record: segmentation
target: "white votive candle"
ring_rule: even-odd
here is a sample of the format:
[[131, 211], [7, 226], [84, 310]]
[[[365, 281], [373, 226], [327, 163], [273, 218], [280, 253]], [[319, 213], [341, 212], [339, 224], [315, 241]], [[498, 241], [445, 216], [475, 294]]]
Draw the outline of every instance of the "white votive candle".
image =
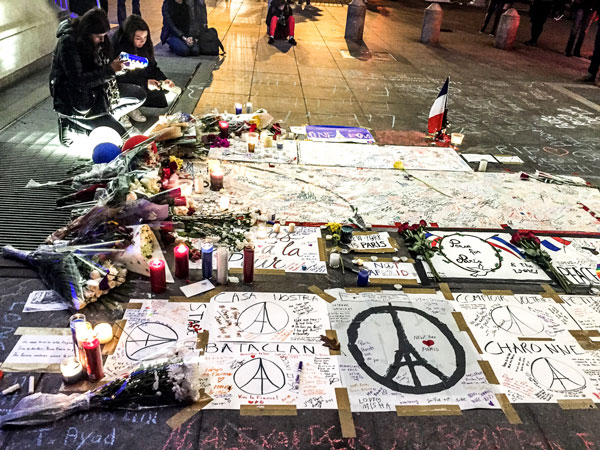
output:
[[330, 267], [335, 268], [341, 267], [340, 266], [340, 264], [341, 258], [339, 253], [331, 253], [329, 261]]
[[273, 223], [273, 229], [272, 227], [273, 232], [278, 234], [280, 231], [280, 225], [279, 223], [275, 223], [274, 225]]
[[113, 340], [113, 329], [111, 325], [107, 323], [100, 323], [93, 329], [97, 333], [98, 339], [100, 344], [105, 344]]
[[229, 252], [226, 247], [218, 247], [216, 254], [217, 260], [217, 282], [222, 285], [227, 284], [228, 280], [228, 266]]
[[295, 232], [295, 223], [290, 223], [288, 226], [288, 232], [291, 233]]
[[77, 382], [81, 379], [83, 371], [82, 366], [76, 357], [70, 357], [63, 360], [60, 365], [60, 370], [65, 384], [72, 384]]

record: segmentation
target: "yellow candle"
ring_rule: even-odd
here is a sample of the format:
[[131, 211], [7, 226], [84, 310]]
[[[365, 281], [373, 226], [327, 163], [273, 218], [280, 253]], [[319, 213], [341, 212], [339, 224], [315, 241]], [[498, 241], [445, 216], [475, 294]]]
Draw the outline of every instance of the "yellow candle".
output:
[[113, 330], [111, 325], [107, 323], [100, 323], [93, 329], [97, 333], [100, 344], [105, 344], [113, 340]]

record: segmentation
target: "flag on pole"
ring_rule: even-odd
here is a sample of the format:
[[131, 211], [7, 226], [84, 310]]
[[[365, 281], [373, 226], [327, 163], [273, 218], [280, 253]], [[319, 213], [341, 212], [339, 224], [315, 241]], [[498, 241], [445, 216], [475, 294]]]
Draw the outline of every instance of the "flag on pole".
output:
[[448, 95], [449, 77], [448, 77], [430, 110], [428, 122], [428, 133], [432, 134], [436, 133], [446, 127], [447, 123], [447, 111]]

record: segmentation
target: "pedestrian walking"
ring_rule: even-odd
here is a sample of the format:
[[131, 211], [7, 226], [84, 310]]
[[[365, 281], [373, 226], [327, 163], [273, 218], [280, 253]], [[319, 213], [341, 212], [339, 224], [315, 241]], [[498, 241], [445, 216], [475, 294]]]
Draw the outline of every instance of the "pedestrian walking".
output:
[[481, 33], [485, 33], [488, 25], [493, 15], [495, 15], [493, 25], [489, 35], [495, 36], [500, 19], [505, 10], [511, 7], [512, 3], [512, 0], [509, 1], [505, 0], [491, 0], [486, 13], [482, 27], [480, 30]]
[[531, 36], [530, 40], [526, 41], [524, 45], [533, 46], [537, 46], [537, 42], [542, 32], [545, 23], [552, 10], [553, 4], [553, 0], [533, 0], [529, 12], [531, 24]]
[[593, 20], [596, 14], [600, 0], [574, 0], [570, 7], [573, 14], [573, 22], [565, 51], [565, 56], [572, 56], [581, 57], [581, 48]]
[[[581, 81], [594, 83], [600, 67], [600, 24], [599, 26], [596, 35], [593, 53], [592, 55], [590, 64], [588, 68], [588, 75], [582, 78]], [[600, 15], [600, 1], [596, 5], [596, 14]]]

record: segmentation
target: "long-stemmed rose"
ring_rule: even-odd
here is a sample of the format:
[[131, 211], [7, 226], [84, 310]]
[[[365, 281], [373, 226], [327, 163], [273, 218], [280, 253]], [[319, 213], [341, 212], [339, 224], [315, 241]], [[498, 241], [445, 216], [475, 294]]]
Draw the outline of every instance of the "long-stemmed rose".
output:
[[534, 262], [543, 269], [550, 273], [561, 286], [566, 293], [572, 293], [571, 285], [567, 279], [554, 267], [550, 256], [546, 251], [541, 248], [541, 240], [531, 231], [516, 231], [512, 236], [510, 242], [516, 246], [522, 248], [527, 258]]
[[433, 265], [431, 259], [438, 250], [438, 247], [432, 247], [431, 242], [426, 236], [425, 228], [427, 227], [427, 223], [424, 219], [417, 224], [410, 225], [406, 222], [401, 224], [398, 229], [398, 233], [402, 236], [409, 250], [414, 253], [421, 256], [427, 262], [436, 281], [440, 282], [440, 277]]

